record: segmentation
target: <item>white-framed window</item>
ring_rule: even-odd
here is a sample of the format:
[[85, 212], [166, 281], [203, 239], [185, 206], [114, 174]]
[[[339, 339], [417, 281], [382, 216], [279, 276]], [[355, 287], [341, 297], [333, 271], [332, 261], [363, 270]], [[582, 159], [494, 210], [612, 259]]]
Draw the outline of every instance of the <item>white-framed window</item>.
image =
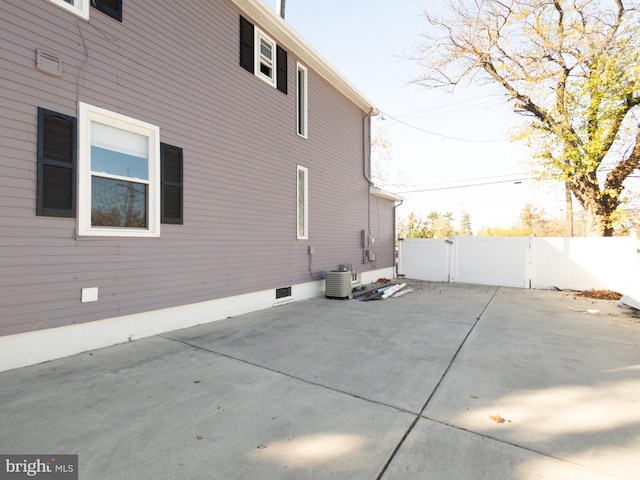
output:
[[139, 120], [84, 103], [79, 103], [78, 208], [78, 235], [99, 236], [153, 237], [160, 236], [160, 147], [158, 127]]
[[297, 166], [297, 239], [308, 239], [308, 169], [305, 167]]
[[276, 43], [262, 32], [256, 28], [255, 33], [255, 72], [257, 76], [273, 86], [276, 86]]
[[56, 5], [85, 20], [89, 20], [89, 14], [90, 0], [46, 0]]
[[308, 129], [308, 109], [307, 105], [308, 93], [308, 76], [307, 69], [302, 65], [298, 63], [297, 66], [297, 134], [307, 139]]
[[288, 94], [288, 55], [286, 50], [247, 19], [240, 15], [240, 66], [286, 95]]

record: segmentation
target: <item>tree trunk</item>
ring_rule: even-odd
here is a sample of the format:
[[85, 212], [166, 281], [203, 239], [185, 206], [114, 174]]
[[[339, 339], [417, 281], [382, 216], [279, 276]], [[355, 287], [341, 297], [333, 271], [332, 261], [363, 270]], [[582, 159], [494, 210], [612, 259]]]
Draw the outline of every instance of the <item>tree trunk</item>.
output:
[[593, 237], [609, 237], [613, 236], [613, 222], [611, 217], [612, 213], [603, 212], [602, 205], [594, 199], [582, 205], [585, 210], [586, 216], [586, 236]]

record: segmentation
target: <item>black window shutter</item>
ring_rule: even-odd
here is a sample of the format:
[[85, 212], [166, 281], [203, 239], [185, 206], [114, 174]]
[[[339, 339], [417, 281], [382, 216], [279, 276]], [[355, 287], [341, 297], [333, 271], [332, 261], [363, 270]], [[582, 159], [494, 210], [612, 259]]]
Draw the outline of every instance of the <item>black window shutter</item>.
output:
[[38, 146], [37, 169], [37, 199], [36, 214], [40, 216], [76, 217], [76, 209], [77, 123], [75, 118], [44, 109], [38, 108]]
[[255, 64], [254, 53], [254, 25], [242, 16], [240, 16], [240, 66], [251, 73], [254, 73]]
[[92, 0], [91, 4], [100, 11], [104, 13], [121, 22], [122, 22], [122, 0]]
[[182, 148], [177, 147], [162, 143], [160, 144], [161, 156], [161, 223], [170, 224], [183, 224], [183, 152]]
[[288, 70], [287, 65], [287, 52], [277, 44], [276, 49], [277, 77], [277, 89], [283, 93], [287, 95], [287, 74]]

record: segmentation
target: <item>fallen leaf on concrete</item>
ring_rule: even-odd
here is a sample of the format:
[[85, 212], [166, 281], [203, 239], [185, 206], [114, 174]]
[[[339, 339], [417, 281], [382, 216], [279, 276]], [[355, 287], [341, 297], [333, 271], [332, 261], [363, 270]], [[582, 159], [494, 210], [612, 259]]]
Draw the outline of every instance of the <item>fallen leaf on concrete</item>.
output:
[[475, 399], [479, 399], [480, 397], [475, 395], [471, 395], [471, 398]]
[[504, 418], [499, 415], [491, 415], [493, 416], [488, 417], [494, 421], [494, 422], [499, 423], [511, 422], [511, 420], [508, 420]]

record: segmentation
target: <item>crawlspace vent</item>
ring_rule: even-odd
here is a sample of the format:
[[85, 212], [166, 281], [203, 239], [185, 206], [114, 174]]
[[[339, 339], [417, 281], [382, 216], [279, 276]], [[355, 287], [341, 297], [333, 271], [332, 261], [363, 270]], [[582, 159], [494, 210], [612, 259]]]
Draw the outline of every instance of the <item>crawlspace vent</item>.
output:
[[277, 288], [276, 291], [276, 299], [279, 299], [289, 297], [292, 295], [292, 288], [293, 287], [289, 286], [287, 287]]

